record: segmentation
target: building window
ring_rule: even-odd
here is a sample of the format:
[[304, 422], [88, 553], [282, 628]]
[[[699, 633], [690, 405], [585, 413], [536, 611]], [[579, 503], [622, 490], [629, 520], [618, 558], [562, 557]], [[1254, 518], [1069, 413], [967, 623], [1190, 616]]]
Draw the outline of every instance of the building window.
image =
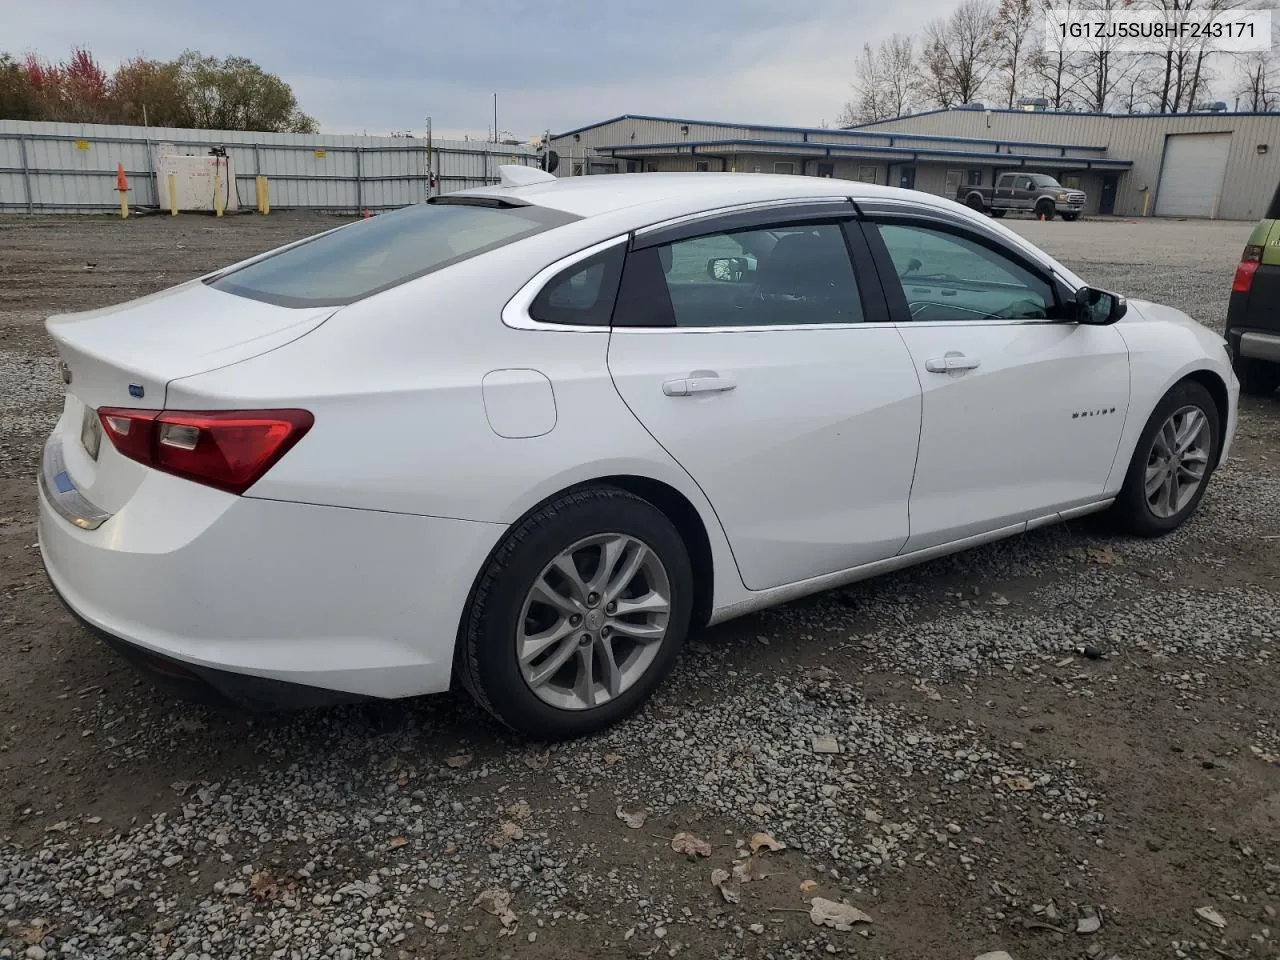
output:
[[969, 170], [967, 184], [969, 186], [981, 186], [983, 181], [983, 171], [979, 169], [977, 170]]
[[626, 172], [631, 173], [639, 172], [641, 168], [640, 162], [633, 160], [628, 160], [626, 163]]
[[696, 172], [709, 172], [709, 162], [705, 160], [695, 161], [694, 168]]
[[873, 184], [878, 182], [877, 175], [877, 168], [874, 166], [864, 166], [859, 166], [858, 175], [859, 181]]
[[819, 162], [817, 165], [817, 176], [824, 178], [833, 178], [834, 174], [834, 164], [829, 162]]
[[1064, 187], [1070, 189], [1080, 189], [1080, 179], [1078, 175], [1071, 174], [1060, 176], [1058, 179], [1060, 184]]
[[775, 174], [785, 174], [790, 175], [795, 173], [795, 166], [794, 162], [788, 161], [779, 161], [774, 163], [773, 168]]

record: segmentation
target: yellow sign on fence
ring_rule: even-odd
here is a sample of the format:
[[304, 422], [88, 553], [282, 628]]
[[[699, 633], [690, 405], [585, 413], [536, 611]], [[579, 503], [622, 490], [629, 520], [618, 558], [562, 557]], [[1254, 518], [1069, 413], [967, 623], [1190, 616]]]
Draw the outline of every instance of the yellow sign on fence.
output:
[[76, 149], [79, 151], [88, 151], [90, 145], [88, 140], [81, 139], [75, 142]]
[[314, 156], [319, 159], [324, 159], [327, 155], [327, 151], [324, 149], [318, 149], [314, 151]]

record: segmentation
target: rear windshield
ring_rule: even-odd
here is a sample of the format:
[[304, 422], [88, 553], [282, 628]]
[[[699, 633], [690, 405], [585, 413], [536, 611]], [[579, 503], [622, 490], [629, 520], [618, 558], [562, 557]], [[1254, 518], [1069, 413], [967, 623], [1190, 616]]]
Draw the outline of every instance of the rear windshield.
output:
[[445, 198], [440, 202], [417, 204], [342, 227], [252, 264], [209, 279], [209, 286], [230, 293], [283, 306], [302, 307], [347, 304], [436, 270], [577, 219], [571, 215], [539, 206], [498, 206]]

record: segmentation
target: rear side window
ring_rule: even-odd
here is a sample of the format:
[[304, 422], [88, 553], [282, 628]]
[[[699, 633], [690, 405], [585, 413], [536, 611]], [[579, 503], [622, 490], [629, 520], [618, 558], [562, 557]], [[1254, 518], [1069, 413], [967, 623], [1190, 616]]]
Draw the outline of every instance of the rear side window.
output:
[[536, 206], [488, 206], [458, 203], [429, 203], [414, 205], [339, 228], [257, 262], [211, 279], [208, 285], [226, 292], [288, 307], [344, 305], [398, 285], [428, 273], [578, 219], [572, 215]]
[[620, 243], [611, 248], [568, 267], [551, 280], [541, 291], [529, 307], [530, 317], [538, 322], [570, 325], [609, 326], [626, 251], [626, 244]]

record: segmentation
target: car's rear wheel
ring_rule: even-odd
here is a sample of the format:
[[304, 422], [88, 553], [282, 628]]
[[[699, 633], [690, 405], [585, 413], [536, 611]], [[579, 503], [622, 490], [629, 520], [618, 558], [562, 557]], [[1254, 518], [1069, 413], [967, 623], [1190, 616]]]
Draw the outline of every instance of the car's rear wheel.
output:
[[985, 212], [986, 207], [984, 201], [980, 196], [974, 194], [969, 196], [966, 202], [968, 207], [980, 213]]
[[1186, 380], [1173, 387], [1155, 408], [1137, 443], [1123, 486], [1114, 507], [1116, 517], [1125, 528], [1139, 536], [1156, 537], [1169, 533], [1182, 524], [1197, 508], [1217, 461], [1220, 441], [1220, 414], [1210, 392], [1198, 382]]
[[1254, 358], [1237, 357], [1233, 365], [1243, 393], [1256, 396], [1270, 396], [1280, 385], [1280, 364], [1276, 364]]
[[540, 739], [559, 739], [597, 732], [630, 714], [647, 699], [672, 666], [689, 628], [694, 580], [688, 553], [673, 523], [652, 504], [621, 489], [603, 486], [575, 490], [541, 507], [512, 530], [492, 556], [476, 585], [460, 634], [455, 666], [461, 681], [484, 708], [517, 732]]
[[1053, 220], [1057, 209], [1051, 201], [1040, 201], [1035, 205], [1034, 212], [1037, 219], [1046, 220]]

